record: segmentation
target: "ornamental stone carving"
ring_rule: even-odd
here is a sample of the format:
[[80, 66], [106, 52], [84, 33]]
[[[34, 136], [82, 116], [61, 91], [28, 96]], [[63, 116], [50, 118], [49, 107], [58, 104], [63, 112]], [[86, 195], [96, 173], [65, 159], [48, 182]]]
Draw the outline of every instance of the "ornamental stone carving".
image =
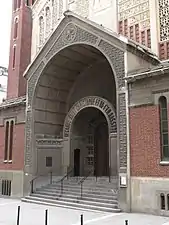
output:
[[63, 140], [61, 139], [52, 139], [46, 138], [48, 139], [42, 138], [44, 139], [37, 139], [36, 142], [37, 147], [42, 149], [43, 148], [62, 148], [63, 146]]
[[119, 20], [122, 21], [126, 19], [128, 19], [129, 26], [134, 25], [132, 24], [137, 24], [139, 23], [141, 27], [141, 29], [149, 28], [150, 26], [150, 15], [149, 0], [131, 0], [125, 1], [127, 0], [123, 0], [119, 1]]
[[63, 132], [63, 136], [66, 138], [69, 137], [70, 133], [71, 127], [73, 120], [80, 111], [85, 108], [89, 107], [93, 107], [97, 108], [101, 111], [102, 111], [106, 118], [108, 123], [109, 129], [109, 133], [117, 133], [117, 129], [115, 112], [111, 104], [106, 100], [97, 96], [90, 96], [79, 100], [78, 102], [74, 104], [70, 110], [65, 120]]
[[[73, 44], [83, 44], [92, 46], [100, 51], [106, 57], [110, 64], [116, 80], [117, 95], [124, 86], [124, 53], [122, 49], [115, 44], [112, 36], [112, 42], [110, 35], [108, 41], [106, 38], [106, 34], [104, 34], [102, 30], [98, 30], [89, 24], [83, 24], [84, 22], [79, 19], [77, 24], [76, 22], [78, 20], [73, 17], [66, 17], [57, 28], [35, 60], [28, 70], [28, 93], [27, 106], [31, 108], [27, 114], [26, 145], [25, 161], [27, 165], [31, 165], [33, 152], [32, 145], [32, 130], [33, 116], [32, 114], [34, 106], [34, 95], [38, 81], [46, 66], [50, 61], [58, 52], [67, 47]], [[125, 93], [119, 94], [118, 101], [117, 115], [118, 119], [118, 124], [119, 155], [120, 161], [119, 163], [121, 167], [126, 168], [127, 162], [127, 145], [126, 122], [126, 106]], [[114, 120], [115, 116], [113, 116], [111, 108], [103, 102], [103, 107], [105, 107], [105, 113], [110, 121], [110, 127], [111, 132], [115, 132], [116, 124]], [[72, 113], [66, 123], [64, 135], [67, 136], [70, 130], [69, 125], [70, 118], [72, 117]], [[100, 35], [101, 31], [103, 33]], [[77, 107], [76, 110], [77, 113]]]
[[159, 3], [159, 15], [160, 31], [160, 41], [164, 41], [169, 40], [169, 1], [167, 0], [160, 0], [158, 1]]
[[63, 41], [67, 44], [73, 42], [76, 36], [77, 31], [77, 27], [73, 24], [69, 24], [65, 30], [63, 34]]

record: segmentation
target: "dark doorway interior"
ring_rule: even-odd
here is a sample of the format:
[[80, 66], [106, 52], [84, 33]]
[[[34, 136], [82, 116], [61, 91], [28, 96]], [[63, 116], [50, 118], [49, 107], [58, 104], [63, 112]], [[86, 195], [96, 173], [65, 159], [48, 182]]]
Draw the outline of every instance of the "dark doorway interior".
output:
[[74, 176], [80, 176], [80, 149], [75, 149], [74, 152]]
[[103, 176], [108, 176], [109, 174], [109, 152], [108, 147], [109, 149], [108, 138], [108, 128], [107, 123], [103, 122], [99, 124], [98, 125], [95, 129], [95, 165], [95, 175], [100, 177]]

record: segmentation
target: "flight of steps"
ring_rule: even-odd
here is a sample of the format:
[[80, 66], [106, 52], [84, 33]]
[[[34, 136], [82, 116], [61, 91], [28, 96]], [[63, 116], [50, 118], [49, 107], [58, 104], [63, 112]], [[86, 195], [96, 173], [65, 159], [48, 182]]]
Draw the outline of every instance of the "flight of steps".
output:
[[81, 178], [72, 177], [67, 180], [64, 180], [64, 186], [62, 196], [61, 193], [61, 182], [51, 184], [51, 185], [42, 186], [38, 188], [29, 196], [24, 197], [21, 201], [32, 203], [51, 205], [61, 207], [71, 208], [85, 210], [93, 211], [114, 212], [120, 212], [120, 209], [118, 208], [117, 193], [117, 178], [112, 178], [110, 183], [107, 177], [103, 178], [98, 178], [96, 183], [96, 179], [91, 177], [87, 178], [83, 184], [83, 194], [81, 199], [81, 187], [79, 183]]

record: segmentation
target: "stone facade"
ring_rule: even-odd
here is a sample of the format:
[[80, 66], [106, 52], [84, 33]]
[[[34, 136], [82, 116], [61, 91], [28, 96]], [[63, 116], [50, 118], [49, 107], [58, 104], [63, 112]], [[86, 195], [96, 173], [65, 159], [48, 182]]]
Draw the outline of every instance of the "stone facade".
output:
[[[18, 197], [24, 196], [30, 193], [30, 182], [35, 176], [47, 174], [52, 171], [57, 176], [63, 176], [70, 167], [74, 166], [73, 154], [75, 149], [80, 148], [82, 153], [80, 175], [84, 176], [83, 169], [88, 169], [90, 163], [85, 164], [89, 157], [86, 151], [86, 136], [89, 127], [94, 126], [102, 120], [107, 127], [108, 158], [103, 152], [98, 161], [102, 160], [108, 164], [106, 176], [118, 176], [118, 197], [119, 207], [124, 211], [146, 212], [164, 215], [168, 215], [167, 205], [169, 201], [168, 184], [168, 161], [164, 161], [161, 156], [161, 131], [159, 105], [159, 96], [165, 96], [168, 104], [169, 95], [168, 82], [169, 64], [160, 62], [155, 54], [135, 41], [151, 47], [155, 53], [158, 53], [158, 44], [167, 41], [164, 32], [167, 28], [161, 28], [159, 41], [156, 30], [160, 31], [155, 13], [157, 8], [160, 15], [160, 23], [165, 22], [164, 9], [169, 5], [164, 1], [145, 0], [135, 1], [119, 1], [119, 18], [120, 32], [136, 41], [130, 40], [118, 34], [117, 6], [114, 0], [87, 1], [37, 0], [31, 9], [22, 3], [22, 7], [13, 13], [13, 22], [19, 21], [19, 28], [18, 38], [13, 38], [17, 26], [12, 25], [11, 50], [9, 67], [8, 98], [0, 107], [0, 161], [0, 191], [2, 195], [3, 183], [8, 182], [11, 196]], [[16, 46], [16, 65], [13, 69], [13, 53]], [[47, 158], [52, 158], [53, 162], [49, 168], [46, 164]], [[162, 204], [162, 196], [165, 196], [165, 208]], [[98, 148], [102, 150], [104, 141]], [[11, 145], [12, 147], [12, 160], [11, 157]]]

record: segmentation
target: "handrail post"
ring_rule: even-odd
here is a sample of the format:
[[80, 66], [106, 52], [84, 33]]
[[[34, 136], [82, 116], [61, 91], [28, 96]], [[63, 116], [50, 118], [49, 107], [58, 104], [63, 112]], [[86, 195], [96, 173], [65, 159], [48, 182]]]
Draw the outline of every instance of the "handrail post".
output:
[[34, 190], [33, 183], [33, 179], [31, 182], [31, 193], [35, 192], [34, 191], [33, 188]]
[[68, 165], [67, 167], [67, 181], [68, 179]]
[[83, 183], [81, 181], [81, 200], [83, 196]]
[[52, 184], [52, 170], [50, 173], [50, 184]]
[[63, 195], [63, 180], [61, 180], [61, 195]]
[[109, 166], [109, 184], [111, 181], [111, 177], [110, 172], [111, 170]]

